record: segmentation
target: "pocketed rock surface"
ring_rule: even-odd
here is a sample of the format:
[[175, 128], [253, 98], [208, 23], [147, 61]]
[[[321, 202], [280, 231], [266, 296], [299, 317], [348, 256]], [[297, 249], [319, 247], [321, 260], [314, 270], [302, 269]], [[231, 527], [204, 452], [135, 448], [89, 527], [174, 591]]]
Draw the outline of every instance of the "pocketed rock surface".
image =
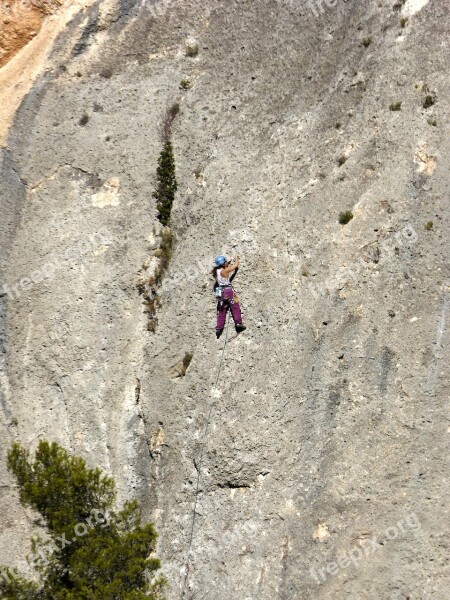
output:
[[[126, 2], [97, 2], [75, 17], [55, 42], [48, 65], [20, 106], [1, 154], [0, 220], [0, 396], [2, 408], [0, 563], [25, 567], [34, 516], [19, 505], [17, 488], [5, 465], [6, 448], [16, 439], [32, 451], [40, 439], [53, 439], [116, 477], [120, 501], [137, 497], [160, 533], [157, 551], [169, 582], [167, 597], [201, 600], [319, 600], [323, 599], [442, 600], [448, 597], [448, 380], [449, 273], [448, 269], [449, 115], [449, 2], [339, 1], [334, 5], [276, 0]], [[171, 216], [175, 248], [161, 291], [156, 333], [148, 331], [144, 303], [135, 285], [154, 270], [159, 228], [154, 197], [161, 122], [168, 107], [181, 104], [172, 130], [178, 189]], [[214, 336], [215, 304], [209, 272], [215, 254], [241, 254], [241, 266], [235, 284], [248, 330], [237, 337], [231, 324], [222, 361], [225, 333], [218, 342]], [[198, 469], [200, 474], [194, 531], [191, 535]], [[187, 352], [194, 354], [185, 374], [180, 366]], [[346, 225], [339, 224], [340, 212], [354, 214]]]

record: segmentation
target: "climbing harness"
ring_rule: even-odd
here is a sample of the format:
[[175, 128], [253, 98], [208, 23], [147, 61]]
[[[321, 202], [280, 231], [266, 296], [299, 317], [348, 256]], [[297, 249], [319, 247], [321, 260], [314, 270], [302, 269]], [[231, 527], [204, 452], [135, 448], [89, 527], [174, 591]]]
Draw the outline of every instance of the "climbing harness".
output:
[[[214, 293], [219, 304], [219, 306], [226, 302], [229, 304], [233, 304], [236, 300], [237, 297], [235, 293], [234, 289], [231, 285], [227, 284], [229, 285], [218, 285], [214, 287]], [[229, 299], [224, 299], [223, 292], [227, 289], [231, 289], [233, 292], [233, 297]]]
[[[197, 476], [196, 487], [194, 497], [194, 504], [191, 527], [187, 552], [186, 557], [184, 582], [183, 583], [180, 600], [183, 600], [187, 584], [188, 576], [190, 569], [190, 564], [189, 559], [191, 552], [194, 534], [196, 515], [196, 511], [200, 481], [201, 472], [205, 443], [207, 436], [214, 402], [210, 402], [208, 414], [203, 434], [201, 440], [201, 449], [198, 466], [196, 466]], [[213, 389], [216, 390], [219, 380], [222, 367], [226, 344], [227, 344], [228, 330], [230, 318], [230, 314], [228, 312], [224, 343]]]
[[214, 286], [214, 293], [217, 299], [218, 298], [222, 298], [224, 290], [229, 288], [233, 289], [231, 284], [224, 285], [220, 285], [216, 283]]

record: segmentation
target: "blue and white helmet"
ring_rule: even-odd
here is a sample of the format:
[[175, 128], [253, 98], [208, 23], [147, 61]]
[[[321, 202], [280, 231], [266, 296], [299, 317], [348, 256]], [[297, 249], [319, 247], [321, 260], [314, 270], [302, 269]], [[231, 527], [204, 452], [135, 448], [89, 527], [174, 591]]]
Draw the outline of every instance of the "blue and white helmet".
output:
[[226, 257], [222, 255], [220, 255], [216, 257], [214, 261], [214, 266], [219, 267], [223, 266], [227, 261]]

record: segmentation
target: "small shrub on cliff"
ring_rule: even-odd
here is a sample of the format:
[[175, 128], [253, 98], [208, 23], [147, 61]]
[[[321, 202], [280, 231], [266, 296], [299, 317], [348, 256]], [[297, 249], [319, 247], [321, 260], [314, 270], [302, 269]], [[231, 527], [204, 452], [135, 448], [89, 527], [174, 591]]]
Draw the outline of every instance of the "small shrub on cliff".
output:
[[173, 124], [180, 110], [179, 102], [175, 102], [167, 108], [160, 126], [160, 134], [163, 144], [158, 161], [157, 174], [157, 186], [153, 196], [156, 200], [157, 217], [164, 227], [160, 234], [160, 243], [154, 254], [159, 260], [154, 273], [145, 280], [141, 280], [137, 285], [139, 294], [143, 295], [148, 317], [147, 329], [154, 333], [158, 322], [156, 311], [161, 305], [158, 290], [171, 259], [173, 246], [173, 236], [169, 227], [171, 219], [171, 212], [177, 186], [175, 167], [175, 163], [171, 138]]
[[161, 301], [159, 295], [158, 289], [161, 284], [171, 259], [173, 250], [173, 236], [170, 229], [166, 226], [160, 234], [160, 242], [158, 248], [154, 251], [153, 255], [159, 259], [158, 265], [153, 273], [144, 279], [141, 279], [137, 284], [138, 293], [144, 297], [145, 312], [148, 317], [147, 330], [155, 333], [158, 322], [156, 315], [157, 311], [161, 306]]
[[406, 3], [406, 0], [399, 0], [395, 3], [394, 3], [393, 7], [392, 7], [394, 11], [400, 11], [405, 3]]
[[167, 108], [162, 121], [160, 125], [160, 136], [162, 140], [163, 144], [165, 144], [170, 141], [172, 134], [172, 129], [174, 122], [180, 111], [180, 105], [177, 101]]
[[341, 212], [339, 216], [339, 223], [342, 225], [348, 224], [353, 218], [354, 216], [352, 212], [350, 211], [343, 211], [345, 212]]
[[423, 108], [426, 109], [427, 109], [434, 105], [436, 101], [436, 97], [435, 94], [431, 93], [428, 93], [430, 94], [427, 94], [423, 102]]
[[160, 285], [171, 260], [172, 256], [173, 246], [173, 236], [170, 229], [166, 228], [161, 232], [160, 237], [160, 245], [158, 250], [159, 262], [158, 267], [155, 273], [155, 281], [157, 285]]
[[8, 453], [8, 468], [17, 480], [21, 503], [32, 508], [40, 514], [39, 524], [47, 526], [49, 540], [45, 541], [35, 537], [32, 546], [36, 558], [32, 564], [39, 576], [39, 581], [29, 581], [20, 576], [17, 571], [3, 568], [0, 583], [0, 597], [11, 600], [115, 600], [119, 598], [133, 600], [160, 600], [164, 579], [154, 577], [161, 564], [156, 558], [147, 558], [154, 549], [157, 535], [152, 524], [142, 525], [138, 502], [126, 502], [121, 511], [114, 512], [115, 488], [114, 481], [101, 473], [100, 469], [88, 469], [82, 458], [71, 455], [58, 444], [40, 441], [33, 461], [21, 446], [15, 442]]
[[185, 51], [187, 56], [190, 57], [195, 57], [198, 55], [199, 51], [199, 46], [197, 41], [193, 38], [188, 38], [185, 43]]
[[109, 68], [104, 68], [99, 72], [100, 77], [107, 79], [111, 78], [113, 75], [113, 71]]
[[183, 358], [182, 362], [183, 366], [183, 370], [184, 370], [183, 374], [185, 374], [191, 362], [193, 357], [193, 353], [191, 352], [186, 352], [184, 357]]
[[157, 178], [157, 188], [153, 195], [157, 201], [158, 219], [164, 226], [168, 226], [170, 221], [172, 206], [177, 188], [177, 184], [175, 170], [175, 164], [172, 144], [170, 140], [166, 141], [158, 159]]
[[79, 125], [81, 126], [85, 126], [88, 122], [89, 121], [89, 117], [86, 113], [84, 114], [83, 114], [79, 121]]

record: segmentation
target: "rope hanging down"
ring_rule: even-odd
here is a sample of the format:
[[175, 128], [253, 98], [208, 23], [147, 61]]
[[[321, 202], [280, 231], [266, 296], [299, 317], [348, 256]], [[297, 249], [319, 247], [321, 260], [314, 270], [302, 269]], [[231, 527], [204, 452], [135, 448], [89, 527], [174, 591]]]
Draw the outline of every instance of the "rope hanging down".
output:
[[[209, 427], [213, 404], [211, 401], [209, 408], [208, 414], [205, 426], [204, 432], [201, 439], [201, 451], [199, 461], [197, 468], [197, 475], [192, 522], [186, 559], [184, 580], [181, 595], [181, 600], [185, 599], [184, 598], [189, 572], [189, 558], [191, 551], [194, 534], [196, 515], [196, 510], [198, 498], [201, 470], [205, 445], [204, 443], [206, 439]], [[215, 380], [214, 388], [216, 388], [220, 377], [228, 334], [228, 330], [230, 318], [230, 313], [228, 312], [224, 343], [223, 345], [221, 357]]]

